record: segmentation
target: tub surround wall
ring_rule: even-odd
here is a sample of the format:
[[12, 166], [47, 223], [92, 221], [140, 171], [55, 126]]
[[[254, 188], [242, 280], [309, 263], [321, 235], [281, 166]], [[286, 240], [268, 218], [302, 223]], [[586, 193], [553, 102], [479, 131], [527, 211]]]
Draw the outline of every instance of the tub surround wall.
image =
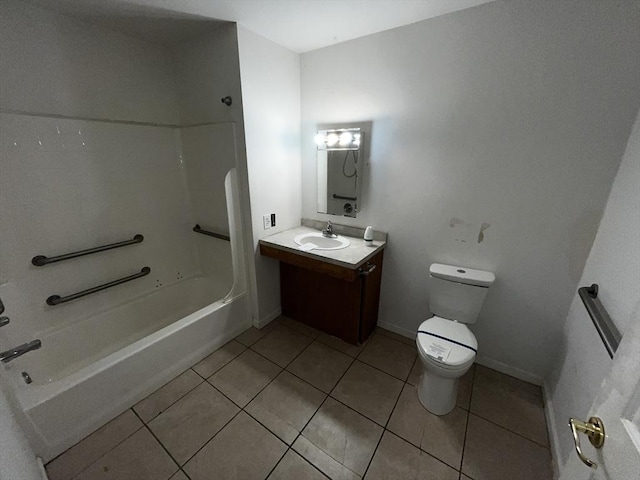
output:
[[179, 124], [180, 114], [171, 57], [167, 49], [39, 8], [18, 0], [3, 0], [0, 4], [0, 72], [0, 105], [5, 109], [79, 117], [109, 119], [170, 124]]
[[[155, 289], [194, 275], [199, 271], [192, 229], [193, 220], [179, 162], [178, 132], [169, 128], [57, 119], [0, 113], [2, 172], [0, 179], [0, 223], [0, 295], [13, 322], [1, 332], [4, 346], [19, 344], [68, 326]], [[33, 266], [30, 259], [36, 255], [52, 256], [133, 238], [138, 232], [146, 236], [142, 243], [40, 267]], [[151, 267], [151, 274], [131, 282], [79, 300], [49, 307], [44, 301], [52, 294], [63, 296], [139, 272], [144, 265]]]
[[[16, 389], [22, 388], [21, 407], [29, 406], [24, 422], [39, 455], [48, 460], [144, 396], [248, 327], [252, 308], [246, 297], [246, 251], [251, 242], [245, 150], [235, 25], [218, 25], [202, 38], [172, 47], [153, 44], [18, 2], [2, 1], [0, 51], [1, 167], [0, 294], [13, 321], [0, 332], [4, 347], [52, 333], [193, 275], [232, 268], [229, 255], [233, 249], [238, 258], [233, 303], [221, 300], [200, 318], [191, 315], [114, 354], [59, 382], [45, 395], [35, 383], [26, 387], [19, 376], [19, 359], [8, 371]], [[53, 255], [132, 238], [138, 232], [146, 236], [143, 243], [38, 268], [29, 263], [34, 254]], [[49, 294], [68, 294], [137, 272], [147, 264], [152, 274], [118, 287], [54, 308], [43, 303]], [[192, 233], [196, 213], [206, 223], [233, 228], [238, 245]], [[209, 115], [203, 117], [196, 108], [196, 95], [200, 95]], [[219, 103], [224, 94], [235, 97], [232, 108]], [[209, 255], [216, 246], [227, 255], [223, 260]], [[224, 188], [231, 179], [240, 186], [232, 194]], [[182, 122], [219, 124], [179, 128]], [[227, 204], [233, 200], [234, 215], [228, 219]], [[30, 355], [34, 362], [46, 348], [45, 341], [41, 350]], [[212, 196], [195, 189], [216, 189]], [[234, 166], [238, 169], [229, 176], [224, 174]], [[225, 293], [231, 288], [231, 281], [226, 279]], [[195, 62], [209, 62], [196, 69]]]
[[554, 353], [561, 347], [564, 322], [601, 217], [605, 202], [640, 104], [640, 59], [638, 55], [640, 8], [637, 2], [520, 2], [498, 1], [301, 55], [302, 115], [302, 182], [303, 216], [324, 221], [338, 218], [316, 213], [316, 151], [313, 138], [318, 125], [372, 122], [368, 167], [363, 190], [363, 207], [355, 220], [340, 216], [340, 223], [363, 226], [368, 224], [391, 234], [386, 251], [379, 324], [410, 336], [429, 315], [427, 283], [429, 263], [440, 262], [493, 271], [497, 279], [489, 294], [477, 324], [472, 327], [479, 341], [479, 362], [538, 384], [552, 367]]
[[[628, 142], [626, 151], [617, 174], [592, 248], [586, 263], [579, 286], [587, 286], [597, 282], [599, 286], [598, 297], [623, 335], [630, 327], [640, 308], [640, 188], [640, 113]], [[575, 294], [562, 333], [562, 346], [556, 358], [553, 370], [546, 381], [547, 411], [550, 415], [549, 422], [552, 444], [556, 446], [554, 458], [557, 467], [563, 466], [574, 447], [571, 434], [565, 423], [568, 417], [587, 418], [589, 410], [612, 363], [598, 334], [580, 298]]]
[[[280, 312], [279, 270], [277, 261], [259, 256], [258, 245], [260, 238], [300, 225], [301, 210], [300, 169], [300, 96], [299, 55], [292, 52], [239, 26], [238, 35], [247, 156], [251, 200], [254, 262], [257, 285], [257, 308], [254, 324], [261, 327], [274, 319]], [[275, 228], [264, 230], [262, 215], [276, 213], [277, 219]]]

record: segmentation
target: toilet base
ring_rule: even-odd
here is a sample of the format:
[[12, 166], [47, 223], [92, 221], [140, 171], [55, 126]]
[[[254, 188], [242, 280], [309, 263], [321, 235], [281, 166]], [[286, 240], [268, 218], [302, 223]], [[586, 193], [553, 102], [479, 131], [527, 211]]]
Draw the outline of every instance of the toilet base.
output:
[[459, 378], [443, 378], [435, 375], [427, 370], [424, 370], [420, 379], [417, 390], [419, 399], [424, 408], [436, 415], [444, 415], [452, 411], [456, 404]]

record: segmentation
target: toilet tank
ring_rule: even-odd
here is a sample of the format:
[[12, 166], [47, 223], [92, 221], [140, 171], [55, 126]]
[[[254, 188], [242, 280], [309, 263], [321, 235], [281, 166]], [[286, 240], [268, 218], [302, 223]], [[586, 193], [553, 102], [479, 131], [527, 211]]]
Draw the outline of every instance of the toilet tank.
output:
[[487, 292], [495, 279], [494, 273], [490, 272], [442, 264], [432, 264], [430, 268], [429, 287], [429, 299], [431, 312], [437, 316], [467, 324], [471, 324], [476, 322]]

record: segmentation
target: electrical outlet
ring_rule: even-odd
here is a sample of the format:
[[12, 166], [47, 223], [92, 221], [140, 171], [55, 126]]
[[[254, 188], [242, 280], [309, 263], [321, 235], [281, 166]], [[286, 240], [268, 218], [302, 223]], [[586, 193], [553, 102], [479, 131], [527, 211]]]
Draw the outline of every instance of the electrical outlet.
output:
[[273, 213], [271, 215], [271, 226], [274, 227], [276, 226], [276, 215], [277, 214]]
[[270, 229], [272, 225], [271, 224], [271, 216], [267, 214], [268, 215], [263, 215], [263, 219], [264, 229]]

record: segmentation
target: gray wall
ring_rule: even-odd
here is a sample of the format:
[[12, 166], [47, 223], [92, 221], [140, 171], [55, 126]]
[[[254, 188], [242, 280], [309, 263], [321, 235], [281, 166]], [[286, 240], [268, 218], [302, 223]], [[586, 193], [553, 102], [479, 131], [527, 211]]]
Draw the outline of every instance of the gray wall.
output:
[[[373, 226], [390, 234], [385, 258], [379, 324], [410, 335], [429, 314], [427, 295], [428, 265], [437, 261], [495, 271], [497, 282], [490, 291], [478, 323], [472, 327], [479, 340], [481, 363], [532, 381], [541, 382], [562, 342], [562, 328], [640, 103], [639, 4], [635, 2], [521, 1], [495, 2], [301, 55], [302, 123], [302, 179], [303, 217], [339, 220], [316, 212], [315, 157], [314, 133], [318, 125], [372, 121], [370, 163], [364, 183], [364, 207], [356, 220], [341, 218], [340, 223]], [[485, 223], [484, 240], [478, 240]]]

